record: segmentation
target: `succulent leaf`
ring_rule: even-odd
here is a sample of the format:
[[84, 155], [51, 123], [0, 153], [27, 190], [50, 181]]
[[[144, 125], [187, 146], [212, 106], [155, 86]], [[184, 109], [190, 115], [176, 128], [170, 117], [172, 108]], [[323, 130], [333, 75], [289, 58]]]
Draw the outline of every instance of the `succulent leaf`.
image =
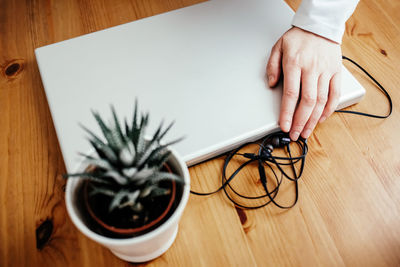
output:
[[126, 143], [127, 148], [128, 148], [131, 153], [132, 154], [136, 156], [136, 150], [134, 145], [132, 141], [133, 140], [127, 140]]
[[139, 128], [138, 127], [137, 121], [138, 107], [138, 102], [136, 98], [135, 100], [134, 114], [132, 124], [132, 130], [135, 129]]
[[[166, 149], [168, 145], [161, 145], [152, 150], [150, 154], [146, 159], [147, 162], [152, 165], [157, 165], [161, 167], [164, 162], [161, 162], [161, 159], [165, 157], [162, 156], [166, 154], [170, 155], [170, 151]], [[138, 165], [140, 166], [139, 163]]]
[[120, 126], [119, 120], [115, 110], [114, 106], [111, 105], [112, 115], [113, 115], [114, 123], [116, 131], [118, 138], [122, 144], [123, 142], [124, 144], [124, 135]]
[[101, 177], [100, 176], [100, 175], [92, 173], [88, 173], [84, 172], [85, 173], [80, 173], [68, 174], [64, 175], [65, 178], [69, 177], [74, 178], [84, 178], [89, 179], [97, 183], [108, 184], [110, 184], [110, 182], [105, 179]]
[[148, 114], [144, 115], [142, 115], [141, 124], [140, 123], [140, 128], [137, 129], [137, 134], [135, 133], [136, 141], [136, 149], [137, 153], [141, 154], [144, 153], [146, 141], [145, 138], [145, 133], [147, 126]]
[[85, 161], [85, 163], [89, 165], [93, 165], [104, 169], [108, 169], [112, 168], [111, 164], [108, 161], [101, 158], [87, 158]]
[[152, 182], [153, 183], [157, 183], [163, 180], [173, 180], [177, 182], [182, 182], [182, 181], [181, 177], [175, 174], [167, 172], [154, 172], [150, 177], [149, 175], [148, 180]]
[[150, 146], [147, 145], [145, 149], [142, 153], [142, 154], [138, 160], [136, 164], [138, 165], [136, 166], [140, 166], [142, 165], [146, 162], [147, 162], [149, 158], [153, 151], [154, 150], [152, 145]]
[[118, 161], [118, 159], [114, 151], [108, 146], [107, 145], [99, 146], [95, 143], [90, 140], [89, 142], [90, 142], [95, 149], [99, 156], [100, 157], [104, 157], [109, 161], [112, 163], [114, 163]]
[[90, 192], [90, 196], [96, 195], [97, 194], [101, 194], [106, 195], [111, 197], [115, 197], [116, 193], [113, 191], [109, 189], [102, 187], [96, 187], [92, 186], [92, 191]]
[[149, 196], [153, 189], [154, 189], [158, 186], [154, 185], [150, 185], [146, 187], [141, 191], [141, 192], [139, 196], [140, 198], [144, 198], [148, 196]]
[[120, 190], [115, 196], [110, 204], [109, 208], [109, 212], [110, 212], [116, 208], [123, 208], [127, 206], [134, 206], [136, 203], [136, 201], [140, 193], [140, 191], [139, 190], [135, 190], [134, 192], [127, 191], [129, 190]]
[[124, 120], [125, 129], [125, 133], [124, 137], [126, 142], [129, 141], [131, 141], [130, 136], [131, 131], [126, 118]]
[[[118, 131], [113, 128], [112, 129], [110, 132], [110, 136], [113, 148], [117, 151], [122, 148], [123, 148], [125, 144], [125, 140], [122, 139], [124, 138], [121, 138], [118, 132]], [[113, 121], [112, 124], [114, 123]]]
[[[162, 165], [167, 161], [170, 156], [171, 152], [170, 151], [164, 152], [163, 153], [162, 151], [155, 155], [154, 155], [152, 159], [149, 159], [148, 164], [155, 165], [162, 164]], [[156, 162], [154, 163], [153, 164], [153, 159]]]
[[120, 202], [121, 202], [123, 198], [125, 198], [128, 192], [127, 190], [122, 190], [118, 192], [117, 192], [114, 197], [110, 203], [108, 210], [110, 212], [115, 209], [115, 208], [120, 206]]
[[108, 144], [112, 150], [117, 151], [120, 146], [120, 143], [115, 139], [116, 133], [113, 133], [113, 129], [112, 131], [104, 122], [98, 113], [93, 111], [93, 114], [103, 134], [106, 139]]
[[87, 128], [84, 125], [80, 124], [80, 127], [84, 129], [91, 137], [90, 140], [91, 140], [99, 146], [104, 146], [105, 144], [99, 137]]
[[107, 170], [103, 175], [104, 178], [109, 177], [113, 179], [114, 179], [115, 182], [120, 185], [125, 185], [129, 183], [128, 179], [117, 172], [118, 171], [112, 170]]
[[109, 129], [105, 123], [104, 122], [99, 114], [100, 113], [98, 113], [94, 111], [92, 111], [92, 113], [100, 128], [104, 136], [106, 137], [106, 134], [108, 134], [110, 130]]
[[138, 181], [142, 180], [146, 181], [148, 177], [149, 177], [156, 171], [158, 167], [155, 168], [155, 167], [150, 168], [145, 166], [144, 168], [143, 168], [134, 175], [131, 179], [133, 181]]
[[172, 190], [159, 187], [154, 188], [151, 192], [151, 197], [155, 198], [156, 197], [167, 195], [171, 193], [171, 191]]
[[158, 139], [159, 142], [163, 137], [164, 137], [174, 124], [175, 123], [174, 121], [170, 123], [164, 131], [164, 132], [161, 133]]
[[134, 148], [132, 150], [127, 146], [126, 146], [121, 149], [119, 156], [120, 161], [122, 162], [124, 166], [129, 166], [134, 162], [135, 158], [135, 153], [136, 155]]
[[131, 168], [126, 168], [122, 169], [122, 172], [125, 177], [130, 178], [131, 178], [137, 173], [138, 169], [135, 167], [129, 167]]

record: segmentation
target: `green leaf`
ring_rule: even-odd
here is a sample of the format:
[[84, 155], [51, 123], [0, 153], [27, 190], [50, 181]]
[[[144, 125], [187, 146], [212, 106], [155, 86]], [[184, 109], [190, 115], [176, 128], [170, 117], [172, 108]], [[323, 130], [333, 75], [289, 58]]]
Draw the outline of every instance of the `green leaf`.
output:
[[136, 167], [132, 167], [130, 168], [126, 168], [122, 169], [122, 172], [125, 177], [130, 178], [131, 178], [137, 173], [138, 169]]
[[101, 168], [106, 169], [111, 169], [113, 168], [109, 162], [110, 161], [105, 160], [105, 159], [87, 158], [85, 161], [86, 164], [90, 165], [94, 165]]
[[103, 175], [103, 177], [108, 177], [112, 178], [115, 182], [121, 185], [125, 185], [128, 184], [129, 180], [125, 177], [117, 172], [118, 171], [112, 170], [107, 170]]
[[169, 195], [171, 192], [171, 190], [169, 189], [158, 187], [154, 189], [153, 189], [151, 193], [150, 197], [153, 198], [161, 196]]
[[108, 211], [110, 212], [116, 208], [117, 207], [119, 207], [122, 200], [122, 199], [126, 197], [129, 192], [128, 190], [120, 190], [120, 191], [116, 193], [109, 206]]
[[108, 184], [108, 185], [112, 184], [99, 174], [87, 173], [74, 173], [72, 174], [66, 174], [62, 176], [65, 178], [79, 178], [86, 179], [99, 183]]
[[165, 144], [165, 146], [170, 146], [182, 141], [183, 140], [186, 138], [183, 136], [181, 137], [169, 142], [170, 143]]
[[138, 166], [142, 166], [145, 162], [147, 162], [148, 159], [154, 149], [152, 147], [148, 146], [146, 146], [145, 150], [140, 157], [136, 162], [137, 167]]
[[[113, 209], [117, 207], [121, 209], [122, 208], [129, 206], [132, 207], [136, 204], [136, 200], [137, 200], [140, 193], [140, 191], [138, 190], [133, 191], [135, 192], [131, 192], [126, 190], [122, 190], [116, 195], [120, 194], [117, 200], [113, 199], [112, 204], [111, 202], [110, 206], [109, 210], [111, 211]], [[123, 202], [124, 199], [126, 199], [127, 200]]]
[[148, 177], [148, 181], [149, 180], [153, 183], [157, 183], [163, 180], [173, 180], [180, 183], [183, 183], [184, 181], [182, 177], [177, 175], [173, 173], [165, 172], [157, 172], [152, 175]]
[[152, 160], [149, 160], [149, 164], [156, 164], [160, 166], [161, 166], [167, 161], [171, 154], [171, 151], [168, 150], [166, 153], [159, 153], [162, 155], [158, 156], [157, 161], [153, 163]]
[[169, 145], [161, 145], [158, 147], [154, 148], [148, 157], [146, 163], [147, 163], [152, 166], [157, 165], [161, 167], [161, 163], [160, 159], [164, 157], [162, 156], [166, 153], [170, 153], [168, 149], [167, 151], [167, 146]]
[[81, 128], [87, 132], [91, 137], [91, 139], [89, 140], [91, 140], [99, 145], [105, 145], [105, 144], [100, 138], [87, 128], [84, 125], [80, 124], [79, 124]]
[[116, 113], [114, 106], [111, 105], [111, 109], [113, 118], [113, 126], [115, 126], [111, 128], [111, 133], [118, 149], [121, 149], [125, 144], [125, 138], [121, 129], [119, 120]]
[[[167, 148], [172, 145], [184, 139], [184, 137], [182, 137], [163, 145], [160, 145], [158, 148], [154, 149], [148, 158], [146, 162], [151, 165], [159, 165], [161, 166], [169, 156], [170, 152]], [[165, 154], [168, 153], [168, 155]]]
[[119, 120], [116, 113], [115, 109], [113, 105], [111, 105], [112, 115], [113, 115], [116, 131], [117, 132], [120, 139], [123, 140], [124, 138], [124, 136], [122, 130], [120, 126]]
[[123, 137], [121, 139], [121, 137], [117, 129], [113, 128], [111, 128], [110, 137], [112, 139], [111, 143], [113, 148], [117, 151], [123, 148], [125, 144], [125, 141]]
[[117, 194], [116, 193], [108, 188], [106, 188], [93, 186], [91, 187], [92, 189], [89, 195], [92, 196], [98, 194], [102, 194], [108, 196], [113, 197]]
[[101, 145], [97, 143], [96, 143], [89, 139], [88, 142], [89, 140], [89, 142], [95, 150], [97, 154], [100, 158], [107, 158], [103, 151], [99, 148]]
[[145, 143], [146, 145], [145, 135], [146, 127], [147, 129], [148, 114], [146, 115], [142, 115], [142, 117], [140, 127], [137, 132], [137, 136], [135, 136], [137, 140], [133, 140], [134, 144], [136, 144], [136, 152], [140, 155], [142, 155], [145, 151]]
[[99, 114], [99, 113], [95, 112], [97, 111], [92, 111], [92, 113], [95, 118], [95, 119], [97, 122], [104, 136], [106, 137], [106, 136], [110, 131], [110, 130], [106, 125]]
[[96, 151], [99, 156], [99, 157], [104, 158], [108, 160], [113, 163], [119, 162], [118, 161], [118, 159], [115, 153], [110, 147], [106, 145], [100, 146], [90, 140], [90, 142], [92, 145], [96, 150]]
[[128, 138], [131, 136], [131, 131], [126, 118], [124, 119], [125, 131], [125, 140], [127, 143], [127, 141], [132, 139]]
[[145, 113], [143, 113], [141, 117], [141, 121], [140, 126], [141, 129], [147, 126], [148, 125], [149, 117], [149, 113], [147, 112]]
[[133, 130], [133, 129], [137, 129], [138, 125], [137, 126], [137, 121], [138, 105], [138, 101], [136, 97], [135, 102], [134, 114], [132, 124], [132, 132]]
[[164, 122], [165, 121], [161, 121], [161, 122], [158, 127], [154, 134], [153, 133], [153, 137], [152, 139], [149, 143], [149, 147], [152, 143], [153, 144], [154, 141], [158, 141], [159, 140], [159, 136], [161, 132]]
[[164, 131], [165, 132], [161, 133], [160, 138], [159, 136], [158, 141], [160, 141], [166, 134], [171, 128], [174, 124], [176, 122], [172, 121], [167, 127]]
[[144, 198], [148, 196], [149, 196], [153, 189], [154, 189], [158, 186], [154, 185], [150, 185], [146, 187], [141, 191], [141, 192], [139, 196], [139, 198]]
[[113, 138], [115, 138], [115, 134], [113, 134], [111, 129], [108, 128], [98, 113], [93, 111], [94, 112], [92, 112], [103, 134], [106, 139], [109, 146], [115, 151], [116, 151], [119, 149], [120, 143]]
[[134, 162], [136, 154], [134, 150], [134, 148], [132, 152], [128, 146], [126, 146], [122, 148], [120, 152], [119, 157], [120, 160], [124, 166], [129, 166]]
[[145, 181], [152, 175], [156, 172], [158, 168], [153, 168], [145, 167], [140, 170], [130, 179], [132, 182], [137, 181], [141, 181], [139, 180]]

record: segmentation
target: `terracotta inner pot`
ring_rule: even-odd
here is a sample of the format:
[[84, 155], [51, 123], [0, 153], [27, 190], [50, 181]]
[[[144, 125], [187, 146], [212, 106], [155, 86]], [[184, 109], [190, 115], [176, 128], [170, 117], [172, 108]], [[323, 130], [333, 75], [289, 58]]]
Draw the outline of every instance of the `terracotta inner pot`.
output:
[[[90, 216], [101, 226], [107, 230], [111, 232], [115, 233], [119, 235], [132, 235], [137, 234], [143, 231], [145, 231], [159, 223], [164, 217], [168, 214], [172, 207], [176, 197], [177, 188], [176, 182], [172, 180], [171, 183], [171, 192], [169, 201], [167, 206], [165, 209], [158, 217], [144, 225], [140, 227], [132, 228], [121, 228], [110, 225], [106, 223], [96, 215], [91, 206], [89, 202], [88, 189], [89, 182], [87, 181], [84, 185], [83, 191], [85, 206]], [[164, 167], [168, 172], [172, 173], [171, 168], [165, 163]]]

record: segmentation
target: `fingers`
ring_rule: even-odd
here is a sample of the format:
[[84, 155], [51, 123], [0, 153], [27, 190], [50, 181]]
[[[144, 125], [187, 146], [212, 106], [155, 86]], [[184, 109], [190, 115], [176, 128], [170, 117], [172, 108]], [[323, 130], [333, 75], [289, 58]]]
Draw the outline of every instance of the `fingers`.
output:
[[305, 125], [309, 119], [313, 111], [316, 104], [317, 97], [317, 93], [318, 77], [314, 71], [304, 71], [302, 74], [302, 89], [300, 101], [298, 108], [296, 110], [290, 132], [290, 137], [293, 141], [297, 140], [300, 134], [303, 130]]
[[330, 76], [326, 74], [321, 74], [318, 80], [318, 84], [317, 99], [316, 104], [309, 119], [304, 128], [301, 134], [302, 138], [308, 138], [311, 134], [318, 122], [324, 109], [327, 102], [328, 96], [329, 86], [330, 80]]
[[321, 123], [334, 112], [338, 105], [341, 92], [341, 72], [337, 72], [339, 73], [334, 74], [330, 81], [329, 88], [329, 93], [328, 100], [325, 107], [323, 112], [319, 121]]
[[301, 71], [299, 67], [293, 62], [286, 62], [283, 66], [284, 77], [282, 101], [280, 115], [279, 123], [281, 128], [283, 132], [289, 132], [292, 124], [293, 115], [295, 111], [299, 95], [300, 87]]
[[281, 71], [281, 65], [282, 55], [281, 44], [282, 42], [280, 38], [277, 43], [273, 46], [267, 66], [267, 71], [268, 83], [269, 87], [274, 87], [277, 83], [279, 80], [280, 75]]
[[339, 102], [341, 79], [340, 75], [341, 61], [341, 50], [340, 45], [315, 34], [293, 27], [285, 33], [275, 45], [271, 51], [271, 55], [267, 65], [267, 71], [270, 87], [276, 85], [282, 73], [283, 75], [283, 92], [279, 123], [283, 132], [290, 132], [291, 140], [297, 140], [300, 135], [304, 138], [308, 138], [318, 122], [322, 122], [333, 113]]

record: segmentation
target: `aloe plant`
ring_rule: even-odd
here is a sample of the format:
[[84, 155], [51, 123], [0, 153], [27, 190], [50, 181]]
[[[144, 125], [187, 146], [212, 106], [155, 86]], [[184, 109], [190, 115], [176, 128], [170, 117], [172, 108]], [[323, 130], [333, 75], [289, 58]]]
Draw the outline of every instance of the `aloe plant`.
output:
[[170, 194], [170, 189], [160, 186], [160, 182], [164, 180], [173, 180], [183, 184], [183, 178], [162, 169], [170, 154], [169, 146], [182, 139], [163, 144], [162, 140], [173, 124], [163, 127], [162, 121], [151, 138], [145, 138], [146, 130], [149, 120], [149, 113], [138, 114], [138, 106], [136, 101], [133, 118], [130, 123], [125, 119], [123, 125], [119, 121], [115, 109], [111, 105], [112, 117], [111, 121], [108, 125], [101, 117], [98, 112], [92, 111], [94, 117], [102, 133], [102, 137], [98, 136], [84, 126], [80, 125], [89, 135], [88, 140], [95, 151], [94, 155], [84, 155], [86, 163], [91, 166], [81, 173], [66, 174], [66, 177], [74, 177], [91, 180], [90, 185], [89, 197], [99, 194], [107, 196], [110, 200], [108, 208], [110, 214], [113, 210], [128, 208], [133, 213], [132, 220], [141, 220], [146, 223], [147, 218], [142, 218], [144, 212], [147, 200]]

